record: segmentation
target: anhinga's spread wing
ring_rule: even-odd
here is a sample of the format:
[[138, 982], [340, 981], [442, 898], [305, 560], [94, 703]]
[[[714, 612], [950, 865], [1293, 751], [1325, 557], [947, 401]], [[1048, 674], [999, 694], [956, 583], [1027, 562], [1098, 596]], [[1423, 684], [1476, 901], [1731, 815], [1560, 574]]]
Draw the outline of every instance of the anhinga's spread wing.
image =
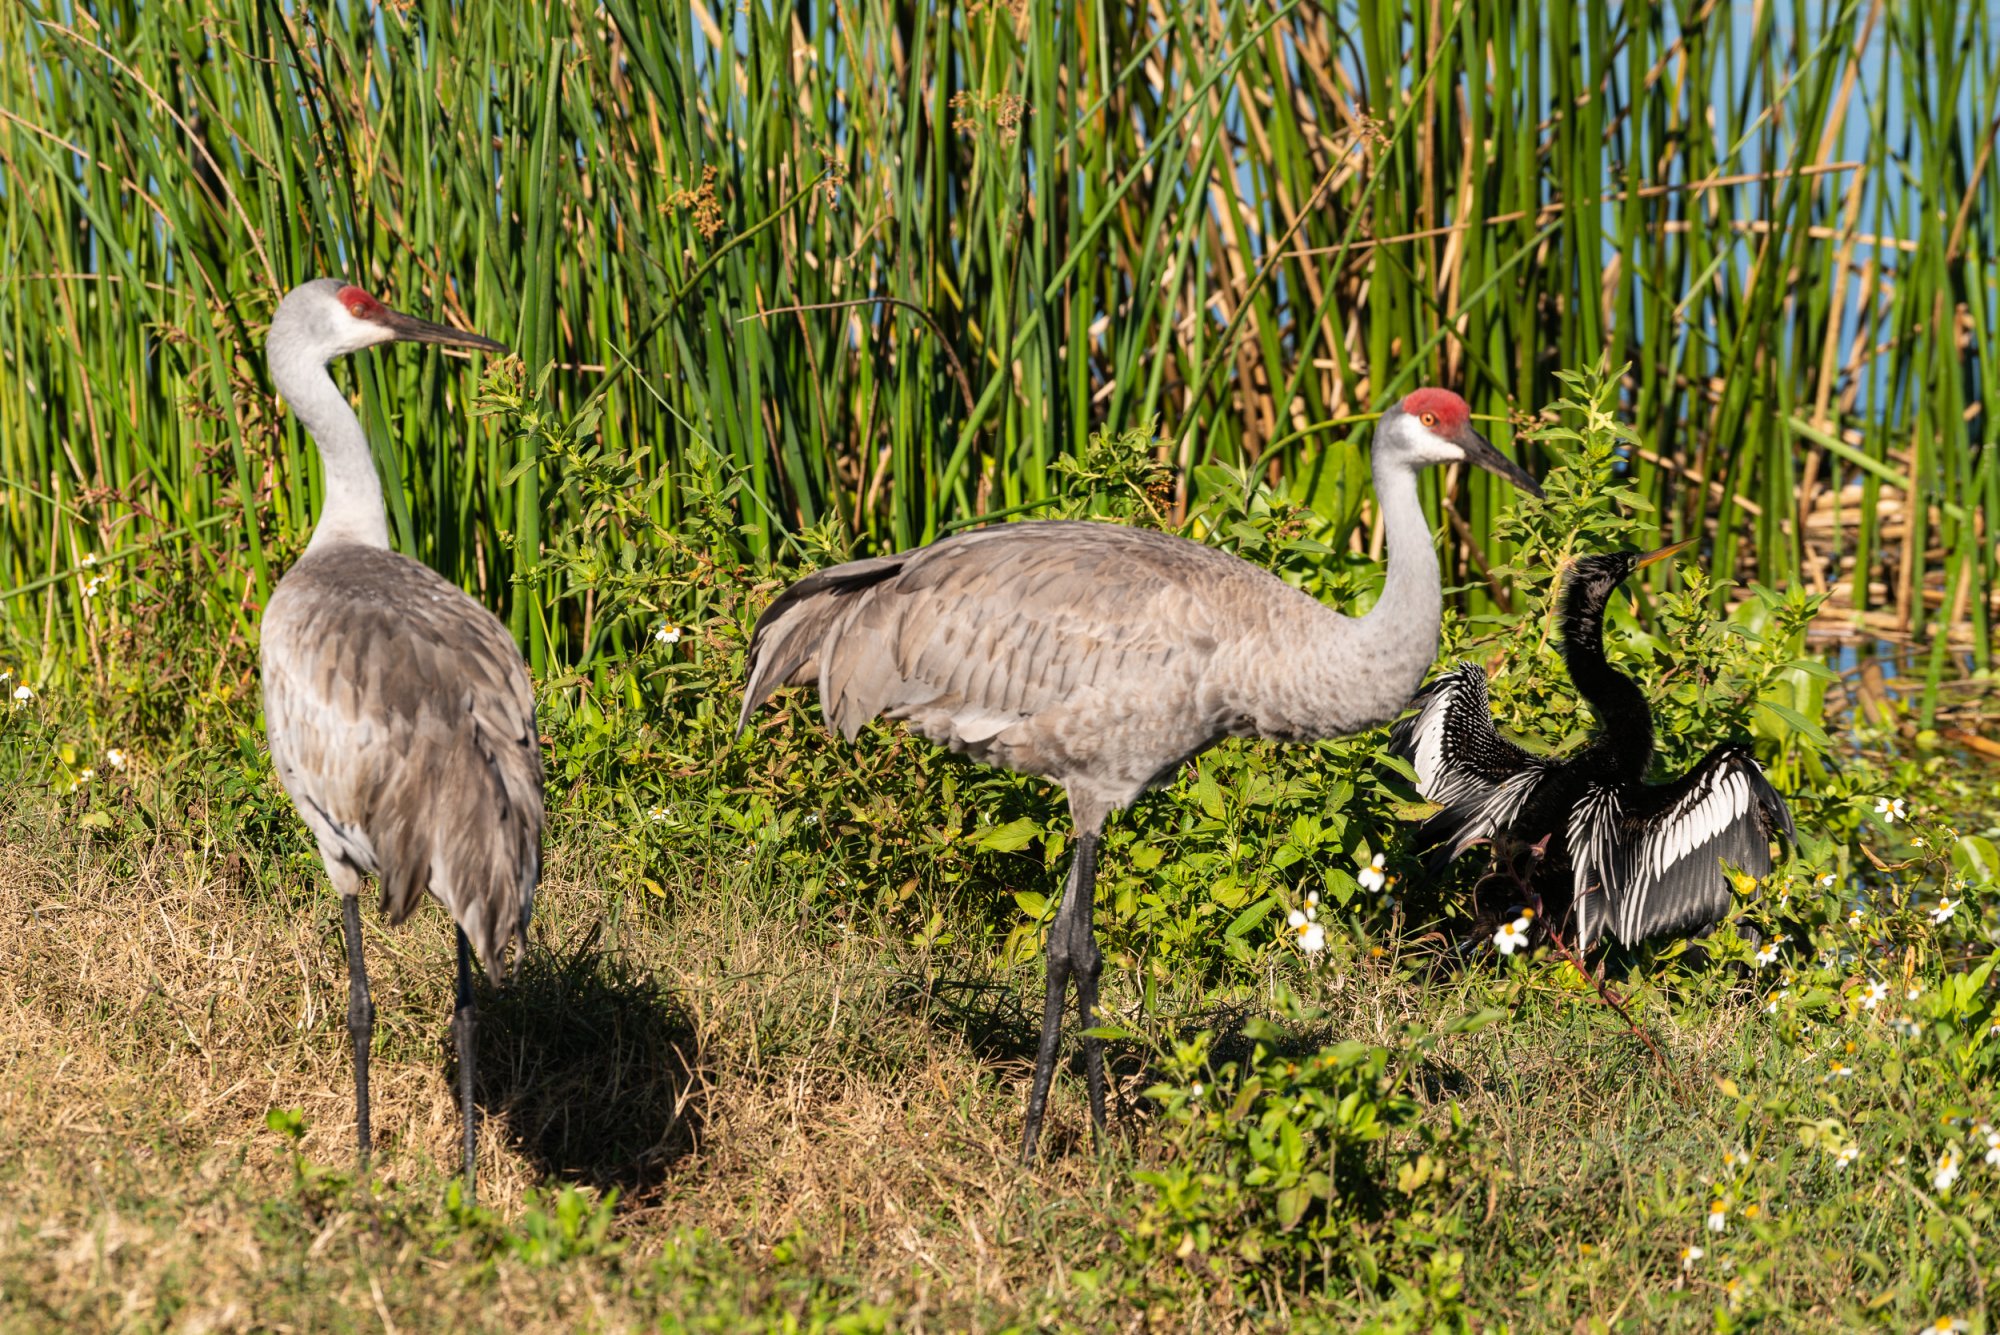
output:
[[1485, 674], [1475, 664], [1463, 662], [1431, 683], [1412, 701], [1418, 710], [1392, 727], [1389, 749], [1414, 767], [1421, 795], [1443, 808], [1426, 821], [1420, 836], [1437, 866], [1450, 861], [1480, 840], [1493, 838], [1511, 825], [1546, 772], [1547, 762], [1500, 738], [1493, 724]]
[[1594, 786], [1571, 812], [1569, 845], [1574, 867], [1579, 949], [1588, 950], [1607, 934], [1630, 947], [1655, 936], [1693, 932], [1722, 920], [1732, 900], [1720, 863], [1726, 862], [1760, 878], [1771, 870], [1770, 841], [1776, 835], [1791, 843], [1796, 834], [1787, 807], [1742, 744], [1720, 744], [1686, 774], [1666, 785]]

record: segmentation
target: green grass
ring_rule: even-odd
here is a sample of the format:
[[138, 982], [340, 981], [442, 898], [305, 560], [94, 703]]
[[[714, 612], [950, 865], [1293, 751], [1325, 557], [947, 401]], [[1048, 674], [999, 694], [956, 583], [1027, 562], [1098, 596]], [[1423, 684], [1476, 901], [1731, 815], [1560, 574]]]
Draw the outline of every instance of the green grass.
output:
[[[0, 159], [7, 163], [0, 394], [0, 578], [7, 630], [54, 680], [89, 656], [74, 571], [86, 554], [166, 553], [210, 634], [255, 636], [255, 611], [308, 529], [316, 500], [311, 449], [273, 405], [257, 342], [279, 292], [307, 276], [342, 271], [399, 303], [509, 340], [540, 400], [566, 417], [592, 401], [601, 445], [647, 483], [653, 517], [678, 523], [698, 473], [728, 479], [729, 546], [752, 561], [920, 542], [971, 516], [1044, 502], [1093, 429], [1157, 429], [1179, 508], [1201, 501], [1203, 463], [1265, 467], [1311, 502], [1332, 542], [1371, 548], [1359, 419], [1420, 381], [1449, 382], [1501, 420], [1551, 398], [1558, 367], [1631, 362], [1623, 400], [1643, 439], [1631, 467], [1652, 536], [1708, 536], [1718, 599], [1750, 577], [1830, 591], [1829, 624], [1937, 644], [1921, 668], [1933, 708], [1958, 648], [1988, 666], [2000, 480], [1987, 412], [1997, 370], [1991, 145], [2000, 40], [1983, 8], [1928, 2], [1542, 10], [1532, 5], [1289, 4], [1126, 10], [1035, 5], [540, 9], [519, 12], [428, 1], [305, 12], [233, 0], [80, 14], [30, 3], [0, 13]], [[396, 539], [506, 612], [538, 669], [598, 669], [637, 641], [546, 558], [587, 505], [534, 435], [467, 423], [463, 373], [440, 358], [395, 352], [353, 368], [390, 488]], [[1506, 561], [1492, 481], [1474, 475], [1434, 497], [1463, 515], [1444, 542], [1470, 611], [1493, 605], [1481, 568]]]

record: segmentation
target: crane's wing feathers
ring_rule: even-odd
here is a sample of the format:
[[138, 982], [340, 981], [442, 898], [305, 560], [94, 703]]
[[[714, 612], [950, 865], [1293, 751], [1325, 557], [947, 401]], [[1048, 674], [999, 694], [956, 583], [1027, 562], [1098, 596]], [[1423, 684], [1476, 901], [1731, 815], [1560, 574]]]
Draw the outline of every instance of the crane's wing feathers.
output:
[[1732, 900], [1721, 866], [1725, 862], [1759, 878], [1772, 870], [1771, 838], [1795, 839], [1790, 813], [1745, 746], [1730, 742], [1716, 747], [1687, 773], [1669, 784], [1641, 786], [1622, 795], [1609, 788], [1594, 788], [1571, 814], [1570, 833], [1581, 948], [1588, 950], [1606, 932], [1628, 946], [1661, 935], [1695, 930], [1721, 920]]
[[[1188, 664], [1215, 649], [1220, 632], [1202, 620], [1217, 599], [1188, 597], [1190, 579], [1241, 580], [1247, 567], [1232, 557], [1168, 535], [1113, 524], [1064, 522], [1001, 525], [966, 533], [896, 556], [834, 567], [800, 581], [762, 615], [753, 637], [743, 719], [779, 684], [817, 681], [826, 722], [850, 740], [871, 717], [898, 717], [932, 740], [977, 753], [1029, 718], [1078, 705], [1096, 686], [1159, 679], [1180, 659]], [[1118, 606], [1106, 607], [1103, 590], [1118, 589]], [[1020, 767], [1023, 758], [986, 757]]]
[[440, 898], [492, 971], [510, 939], [524, 934], [538, 877], [544, 813], [543, 776], [530, 675], [510, 635], [490, 613], [426, 566], [390, 552], [341, 545], [301, 559], [276, 590], [264, 618], [262, 675], [268, 737], [279, 776], [329, 859], [380, 878], [383, 913], [394, 923], [409, 915], [426, 891]]
[[1416, 711], [1393, 725], [1388, 749], [1413, 765], [1421, 795], [1443, 808], [1426, 821], [1419, 837], [1438, 866], [1455, 858], [1479, 841], [1492, 838], [1512, 824], [1546, 772], [1546, 762], [1503, 739], [1493, 725], [1486, 676], [1476, 664], [1462, 662], [1430, 683], [1413, 701]]

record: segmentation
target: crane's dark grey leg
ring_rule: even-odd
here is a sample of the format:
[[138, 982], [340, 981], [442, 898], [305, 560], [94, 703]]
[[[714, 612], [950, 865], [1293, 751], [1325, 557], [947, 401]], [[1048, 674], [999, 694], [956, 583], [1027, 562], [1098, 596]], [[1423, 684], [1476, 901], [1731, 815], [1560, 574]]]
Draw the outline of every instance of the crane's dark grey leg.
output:
[[[1068, 985], [1074, 975], [1083, 1027], [1088, 1028], [1094, 1023], [1102, 955], [1095, 941], [1093, 925], [1095, 866], [1099, 835], [1093, 830], [1080, 835], [1062, 900], [1050, 932], [1047, 948], [1047, 979], [1044, 1018], [1023, 1135], [1022, 1161], [1029, 1164], [1034, 1159], [1050, 1085], [1054, 1072]], [[1094, 1131], [1101, 1134], [1106, 1123], [1102, 1053], [1099, 1039], [1084, 1037], [1089, 1094]]]
[[469, 1205], [476, 1201], [475, 1165], [477, 1142], [477, 1125], [473, 1094], [475, 1017], [471, 975], [470, 944], [463, 930], [457, 930], [457, 982], [454, 1029], [457, 1045], [463, 1138], [463, 1173], [465, 1184], [465, 1202]]
[[373, 1011], [363, 953], [358, 896], [345, 893], [342, 897], [343, 926], [347, 949], [350, 978], [348, 1025], [353, 1046], [356, 1110], [356, 1125], [359, 1171], [365, 1175], [368, 1169], [371, 1150], [371, 1130], [369, 1084], [369, 1057], [372, 1041]]

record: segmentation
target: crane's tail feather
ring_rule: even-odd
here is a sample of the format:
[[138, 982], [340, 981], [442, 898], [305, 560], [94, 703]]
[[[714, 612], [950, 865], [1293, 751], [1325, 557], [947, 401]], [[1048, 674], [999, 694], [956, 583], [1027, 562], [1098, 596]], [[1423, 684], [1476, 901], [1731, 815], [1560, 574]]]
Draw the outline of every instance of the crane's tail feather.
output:
[[853, 597], [896, 575], [907, 558], [900, 555], [849, 562], [822, 570], [797, 581], [766, 608], [756, 623], [749, 650], [744, 693], [736, 733], [740, 736], [752, 714], [778, 687], [817, 680], [821, 647], [834, 622], [851, 609]]

